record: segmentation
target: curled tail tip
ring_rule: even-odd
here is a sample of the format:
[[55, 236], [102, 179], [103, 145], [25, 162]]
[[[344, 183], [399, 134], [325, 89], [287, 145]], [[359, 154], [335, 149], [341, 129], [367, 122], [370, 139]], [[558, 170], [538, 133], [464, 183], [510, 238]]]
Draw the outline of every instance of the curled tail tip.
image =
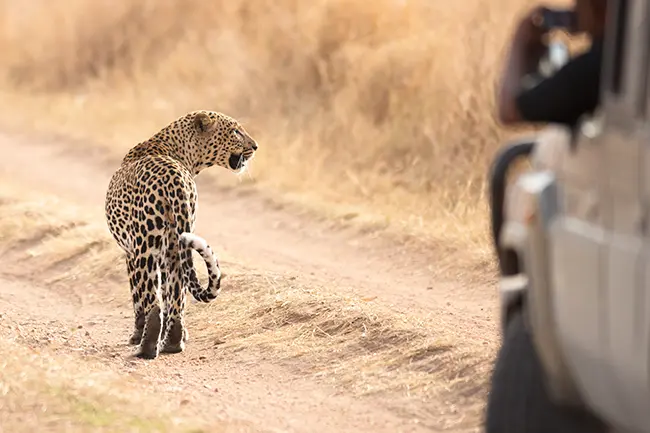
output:
[[223, 277], [217, 258], [205, 239], [188, 232], [184, 232], [179, 237], [179, 242], [182, 248], [197, 251], [202, 257], [207, 267], [209, 279], [208, 286], [204, 289], [199, 283], [192, 265], [190, 258], [186, 258], [190, 261], [183, 261], [181, 265], [183, 268], [184, 277], [186, 281], [186, 285], [196, 301], [203, 302], [209, 302], [215, 299], [219, 294], [221, 290], [221, 281]]
[[222, 290], [221, 283], [223, 277], [219, 277], [213, 284], [210, 284], [209, 290], [194, 290], [190, 289], [190, 292], [195, 302], [208, 303], [216, 299], [220, 294]]

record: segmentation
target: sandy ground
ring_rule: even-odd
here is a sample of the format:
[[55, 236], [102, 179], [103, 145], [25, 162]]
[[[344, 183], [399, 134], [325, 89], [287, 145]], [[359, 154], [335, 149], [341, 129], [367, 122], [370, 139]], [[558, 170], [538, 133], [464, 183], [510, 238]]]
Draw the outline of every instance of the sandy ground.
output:
[[[359, 397], [340, 386], [302, 373], [299, 359], [287, 364], [248, 350], [231, 351], [221, 356], [212, 356], [213, 346], [190, 328], [190, 340], [184, 353], [147, 362], [130, 358], [131, 348], [125, 344], [133, 327], [127, 287], [116, 287], [115, 281], [99, 281], [68, 287], [49, 285], [36, 274], [28, 278], [12, 269], [19, 267], [19, 251], [4, 251], [0, 273], [0, 309], [3, 329], [23, 345], [62, 354], [102, 360], [101, 367], [139, 382], [143, 393], [161, 398], [170, 410], [195, 418], [205, 425], [216, 425], [223, 421], [234, 423], [229, 431], [325, 432], [367, 432], [478, 431], [475, 407], [471, 419], [464, 420], [462, 405], [451, 408], [454, 402], [425, 402], [400, 395], [378, 394]], [[258, 194], [251, 187], [225, 188], [199, 176], [199, 213], [196, 233], [208, 240], [219, 254], [236, 259], [237, 264], [260, 274], [279, 274], [295, 278], [305, 285], [318, 285], [341, 295], [371, 298], [398, 313], [425, 318], [435, 317], [440, 333], [479, 353], [496, 343], [496, 294], [493, 286], [476, 286], [441, 279], [436, 267], [436, 254], [396, 244], [375, 233], [313, 220]], [[84, 208], [92, 220], [104, 221], [103, 206], [106, 186], [119, 161], [88, 145], [87, 149], [59, 140], [37, 141], [11, 135], [0, 135], [0, 177], [34, 190], [54, 194]], [[228, 302], [221, 296], [216, 302]]]

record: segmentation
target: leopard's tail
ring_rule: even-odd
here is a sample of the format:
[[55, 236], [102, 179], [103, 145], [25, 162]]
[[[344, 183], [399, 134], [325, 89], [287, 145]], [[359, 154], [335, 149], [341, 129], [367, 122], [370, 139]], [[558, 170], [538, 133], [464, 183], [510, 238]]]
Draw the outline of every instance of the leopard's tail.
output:
[[[204, 239], [191, 233], [183, 233], [180, 237], [180, 247], [181, 269], [182, 279], [184, 287], [188, 290], [197, 301], [209, 303], [219, 295], [222, 276], [218, 261], [210, 247]], [[209, 279], [207, 287], [203, 288], [198, 280], [197, 274], [193, 264], [192, 255], [192, 250], [197, 251], [204, 260], [206, 265]]]

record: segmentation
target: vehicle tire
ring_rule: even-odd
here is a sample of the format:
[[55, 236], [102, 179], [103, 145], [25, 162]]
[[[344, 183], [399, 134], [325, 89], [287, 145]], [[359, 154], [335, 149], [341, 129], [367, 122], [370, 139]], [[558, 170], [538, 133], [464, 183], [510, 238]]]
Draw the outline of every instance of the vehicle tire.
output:
[[488, 399], [485, 426], [485, 433], [597, 433], [610, 431], [608, 427], [593, 415], [582, 410], [558, 406], [551, 401], [545, 388], [542, 368], [526, 324], [523, 306], [514, 312], [509, 320], [502, 344], [498, 354], [491, 381], [491, 388]]

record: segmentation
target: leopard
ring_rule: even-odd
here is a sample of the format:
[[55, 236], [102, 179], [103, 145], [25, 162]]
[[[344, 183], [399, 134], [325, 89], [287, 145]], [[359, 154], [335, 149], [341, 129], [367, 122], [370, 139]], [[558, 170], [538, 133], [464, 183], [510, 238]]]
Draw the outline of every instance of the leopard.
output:
[[[195, 177], [206, 168], [218, 166], [239, 174], [246, 170], [258, 148], [258, 143], [237, 120], [218, 111], [199, 110], [188, 113], [171, 122], [145, 141], [138, 143], [128, 151], [110, 179], [105, 199], [105, 213], [109, 232], [125, 254], [126, 268], [134, 311], [135, 325], [128, 344], [136, 346], [135, 357], [143, 359], [155, 359], [162, 353], [182, 353], [188, 340], [185, 315], [188, 291], [197, 302], [208, 303], [217, 298], [221, 291], [222, 272], [217, 256], [206, 240], [194, 233], [198, 206], [198, 194]], [[193, 251], [197, 252], [206, 264], [208, 283], [203, 287], [198, 279], [192, 256]]]

